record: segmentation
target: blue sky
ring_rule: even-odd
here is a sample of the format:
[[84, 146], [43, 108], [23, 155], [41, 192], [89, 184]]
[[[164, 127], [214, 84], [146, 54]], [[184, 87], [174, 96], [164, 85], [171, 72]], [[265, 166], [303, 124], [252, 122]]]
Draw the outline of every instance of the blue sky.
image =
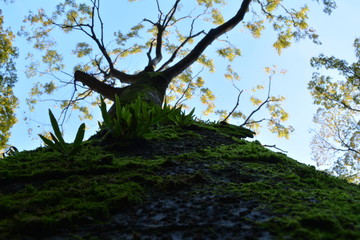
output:
[[[258, 84], [267, 84], [267, 76], [264, 72], [264, 67], [275, 65], [280, 69], [287, 69], [287, 74], [273, 76], [272, 95], [282, 95], [286, 97], [284, 108], [291, 115], [288, 123], [294, 127], [295, 131], [288, 140], [278, 138], [273, 134], [268, 133], [264, 127], [261, 133], [255, 138], [264, 144], [274, 145], [288, 152], [288, 156], [307, 164], [315, 164], [311, 161], [310, 148], [310, 143], [312, 135], [309, 130], [314, 127], [312, 119], [317, 107], [312, 104], [313, 101], [307, 89], [307, 85], [314, 70], [309, 65], [310, 58], [319, 54], [332, 55], [352, 61], [354, 57], [352, 45], [354, 38], [358, 36], [357, 28], [360, 24], [360, 18], [358, 14], [360, 10], [360, 0], [349, 0], [345, 1], [338, 1], [338, 8], [329, 16], [323, 13], [321, 7], [314, 1], [306, 1], [310, 8], [309, 22], [317, 31], [323, 44], [315, 45], [310, 41], [304, 40], [294, 44], [280, 55], [271, 47], [274, 39], [272, 32], [266, 30], [261, 39], [255, 39], [241, 27], [237, 28], [230, 34], [242, 51], [242, 55], [233, 66], [241, 77], [237, 85], [241, 89], [251, 88]], [[29, 112], [25, 100], [33, 82], [44, 80], [40, 78], [27, 79], [24, 74], [24, 66], [28, 63], [25, 57], [31, 46], [20, 37], [15, 41], [20, 53], [17, 65], [19, 80], [14, 91], [20, 101], [20, 107], [17, 112], [19, 122], [12, 128], [12, 135], [9, 144], [21, 149], [29, 150], [40, 146], [41, 142], [37, 136], [37, 133], [50, 130], [47, 108], [56, 109], [53, 103], [47, 102], [39, 104], [34, 112]], [[140, 8], [136, 6], [120, 12], [121, 6], [107, 6], [114, 1], [103, 0], [103, 9], [107, 9], [104, 18], [105, 27], [109, 32], [106, 40], [111, 41], [111, 33], [123, 28], [127, 23], [136, 24], [143, 18], [147, 11], [146, 7]], [[8, 6], [1, 2], [6, 26], [10, 26], [14, 32], [18, 31], [24, 17], [30, 10], [36, 11], [39, 7], [48, 8], [56, 2], [45, 0], [17, 0]], [[217, 73], [205, 76], [206, 82], [217, 96], [216, 104], [219, 108], [231, 110], [236, 100], [237, 92], [223, 76], [221, 69], [222, 60], [214, 55], [214, 61], [219, 65]], [[71, 142], [80, 122], [74, 113], [64, 126], [65, 134], [65, 139]], [[61, 33], [55, 36], [59, 43], [59, 48], [65, 49], [73, 47], [77, 39]], [[131, 59], [121, 66], [131, 72], [140, 69], [138, 59]], [[97, 120], [101, 120], [98, 110], [94, 109], [94, 122], [86, 122], [89, 129], [88, 135], [95, 131], [97, 126]], [[244, 98], [240, 105], [247, 111], [251, 111], [251, 105]], [[58, 94], [65, 96], [70, 96], [73, 88], [70, 87]], [[235, 9], [230, 6], [224, 6], [225, 16]], [[69, 61], [66, 61], [70, 69], [74, 66], [73, 58], [69, 54]], [[146, 2], [139, 0], [139, 6]], [[33, 129], [32, 134], [28, 133], [28, 129]], [[147, 1], [148, 5], [156, 1]], [[32, 121], [23, 121], [26, 117]], [[211, 48], [206, 53], [211, 55]], [[199, 110], [202, 106], [195, 105]], [[202, 116], [204, 120], [210, 117]], [[217, 119], [216, 115], [210, 119]], [[147, 60], [144, 53], [143, 59]], [[258, 119], [262, 118], [261, 114]]]

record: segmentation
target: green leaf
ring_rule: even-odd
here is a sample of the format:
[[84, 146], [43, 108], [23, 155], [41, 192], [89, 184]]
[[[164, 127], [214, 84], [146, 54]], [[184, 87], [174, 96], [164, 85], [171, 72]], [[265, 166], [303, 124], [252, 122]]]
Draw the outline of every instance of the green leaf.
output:
[[49, 114], [52, 127], [54, 131], [56, 137], [62, 145], [66, 145], [66, 144], [63, 138], [59, 127], [57, 121], [54, 116], [51, 110], [49, 108]]
[[105, 104], [104, 99], [101, 95], [100, 97], [100, 102], [101, 100], [100, 108], [101, 112], [105, 127], [108, 127], [108, 129], [111, 125], [111, 119], [109, 113], [107, 111], [106, 102]]
[[212, 15], [213, 23], [217, 25], [220, 25], [224, 23], [224, 19], [221, 13], [218, 9], [212, 9]]
[[50, 134], [55, 145], [56, 145], [57, 147], [58, 145], [61, 150], [60, 152], [64, 154], [68, 154], [69, 152], [69, 148], [67, 144], [66, 143], [62, 143], [53, 135], [54, 134], [50, 132]]
[[52, 148], [56, 151], [61, 153], [62, 151], [62, 150], [59, 145], [57, 145], [50, 140], [39, 134], [39, 136], [45, 144]]
[[81, 144], [83, 140], [85, 132], [85, 123], [82, 123], [78, 129], [73, 145], [74, 148], [78, 148]]
[[75, 50], [73, 50], [73, 54], [74, 54], [79, 58], [83, 57], [90, 54], [91, 53], [93, 49], [92, 48], [89, 44], [84, 42], [80, 42], [79, 44], [78, 42]]

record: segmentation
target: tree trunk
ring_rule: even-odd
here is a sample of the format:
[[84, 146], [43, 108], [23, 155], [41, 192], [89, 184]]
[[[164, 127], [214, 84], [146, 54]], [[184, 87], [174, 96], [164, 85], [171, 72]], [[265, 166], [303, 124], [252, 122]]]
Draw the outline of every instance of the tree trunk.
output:
[[[132, 81], [131, 85], [121, 88], [116, 88], [99, 81], [99, 80], [86, 73], [80, 71], [76, 71], [75, 76], [75, 80], [81, 82], [92, 89], [110, 100], [115, 101], [115, 95], [119, 96], [120, 104], [124, 105], [129, 104], [133, 102], [139, 97], [144, 101], [160, 106], [162, 105], [167, 88], [172, 79], [173, 78], [162, 72], [142, 72], [137, 75], [136, 79]], [[111, 112], [115, 109], [113, 106]]]

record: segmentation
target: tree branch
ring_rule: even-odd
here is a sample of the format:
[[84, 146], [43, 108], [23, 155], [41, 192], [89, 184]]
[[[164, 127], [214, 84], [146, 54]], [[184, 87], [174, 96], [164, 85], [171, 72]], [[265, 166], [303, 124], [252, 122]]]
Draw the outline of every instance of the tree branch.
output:
[[110, 76], [118, 79], [123, 83], [127, 83], [129, 84], [134, 83], [137, 78], [137, 75], [133, 75], [122, 72], [114, 68], [112, 69], [110, 69]]
[[175, 107], [179, 105], [185, 101], [187, 99], [182, 100], [185, 96], [186, 93], [189, 89], [194, 78], [196, 78], [199, 74], [203, 72], [204, 68], [204, 67], [193, 77], [192, 77], [188, 84], [186, 88], [183, 92], [179, 99], [176, 101], [174, 105]]
[[206, 33], [203, 31], [200, 32], [194, 35], [188, 37], [181, 43], [179, 47], [177, 47], [177, 48], [169, 59], [169, 60], [164, 63], [157, 71], [161, 71], [162, 70], [167, 66], [176, 58], [177, 54], [182, 48], [189, 40], [198, 36], [203, 33]]
[[208, 34], [201, 40], [199, 42], [192, 51], [176, 64], [166, 70], [167, 74], [172, 77], [175, 77], [195, 62], [198, 58], [211, 43], [217, 38], [227, 32], [233, 29], [236, 25], [242, 21], [249, 7], [251, 0], [243, 0], [239, 10], [235, 16], [223, 24], [215, 28], [210, 30]]
[[268, 95], [265, 101], [258, 106], [258, 108], [257, 108], [251, 112], [249, 116], [246, 119], [243, 124], [239, 125], [242, 126], [243, 126], [249, 123], [248, 121], [250, 120], [253, 115], [261, 109], [264, 105], [270, 101], [271, 84], [271, 77], [270, 75], [269, 80]]
[[240, 90], [233, 82], [233, 86], [239, 91], [239, 93], [237, 97], [237, 101], [234, 107], [230, 113], [226, 116], [222, 122], [227, 122], [228, 118], [232, 115], [238, 106], [239, 105], [239, 101], [241, 96], [244, 91], [245, 90]]
[[81, 71], [77, 70], [75, 73], [75, 81], [79, 81], [93, 90], [104, 96], [104, 97], [114, 101], [115, 99], [115, 95], [118, 90], [121, 90], [121, 88], [115, 88], [106, 84], [102, 82], [90, 75]]
[[273, 148], [277, 149], [277, 150], [281, 151], [281, 152], [286, 154], [288, 152], [286, 151], [285, 151], [279, 148], [275, 145], [263, 145], [264, 147]]

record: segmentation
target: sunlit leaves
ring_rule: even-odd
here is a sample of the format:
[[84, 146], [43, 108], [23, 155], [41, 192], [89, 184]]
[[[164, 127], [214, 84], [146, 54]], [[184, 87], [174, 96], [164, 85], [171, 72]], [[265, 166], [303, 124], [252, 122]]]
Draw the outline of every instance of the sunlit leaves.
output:
[[355, 38], [354, 45], [353, 43], [355, 49], [355, 53], [356, 57], [360, 59], [360, 40], [358, 37], [356, 40]]
[[215, 72], [215, 67], [213, 59], [208, 58], [206, 55], [202, 54], [198, 59], [197, 61], [205, 67], [209, 69], [210, 72]]
[[[223, 10], [226, 0], [197, 0], [187, 4], [195, 4], [180, 8], [176, 7], [177, 1], [152, 1], [154, 7], [138, 19], [134, 16], [128, 20], [134, 20], [135, 25], [122, 24], [120, 29], [114, 29], [115, 33], [112, 39], [108, 39], [103, 26], [110, 26], [102, 22], [101, 14], [108, 14], [106, 10], [99, 11], [99, 1], [87, 1], [62, 0], [57, 6], [53, 13], [41, 10], [36, 13], [31, 13], [27, 19], [30, 27], [25, 34], [33, 43], [35, 48], [41, 51], [41, 57], [36, 58], [46, 66], [45, 70], [34, 61], [29, 64], [29, 75], [33, 76], [37, 70], [43, 74], [50, 73], [54, 78], [57, 71], [62, 74], [65, 69], [63, 64], [68, 61], [62, 58], [72, 54], [82, 60], [69, 67], [69, 80], [59, 79], [66, 85], [71, 81], [72, 69], [87, 72], [105, 83], [110, 83], [114, 86], [117, 80], [108, 74], [113, 67], [139, 73], [147, 65], [141, 66], [148, 58], [148, 63], [153, 63], [151, 58], [155, 55], [162, 55], [162, 62], [154, 64], [158, 72], [176, 65], [177, 61], [192, 51], [192, 43], [196, 43], [213, 28], [222, 24], [233, 16], [224, 15], [228, 12]], [[308, 27], [307, 20], [307, 14], [308, 10], [306, 6], [297, 9], [287, 8], [282, 0], [258, 0], [252, 2], [246, 17], [246, 26], [254, 37], [260, 37], [265, 27], [275, 29], [276, 35], [274, 46], [278, 52], [287, 47], [295, 40], [306, 37], [317, 38], [315, 32]], [[214, 111], [214, 102], [215, 96], [199, 73], [194, 73], [190, 69], [185, 71], [170, 83], [167, 99], [182, 102], [195, 96], [207, 106], [206, 114]], [[236, 58], [242, 54], [235, 44], [234, 46], [229, 33], [226, 39], [222, 38], [213, 43], [217, 54], [222, 57], [221, 61], [232, 62], [236, 65]], [[278, 123], [285, 121], [287, 117], [276, 103], [284, 100], [269, 99], [268, 109], [273, 126], [286, 134], [286, 130]], [[53, 37], [54, 29], [68, 33], [77, 38], [72, 46], [75, 49], [67, 49], [65, 54], [60, 43], [56, 43]], [[217, 58], [207, 52], [197, 59], [194, 69], [201, 67], [207, 72], [214, 72]], [[240, 80], [240, 77], [232, 67], [228, 66], [224, 75], [226, 79], [233, 81]], [[41, 94], [53, 91], [50, 85], [43, 84], [42, 88], [34, 89], [33, 93]], [[265, 98], [253, 96], [252, 100], [256, 107], [266, 102]], [[89, 111], [76, 103], [73, 107], [88, 116]], [[119, 9], [120, 16], [114, 16], [114, 21], [123, 21], [121, 12], [127, 10]], [[238, 111], [233, 115], [245, 117], [245, 113]], [[137, 61], [130, 57], [142, 52]], [[175, 8], [173, 12], [167, 12], [168, 6]], [[261, 87], [248, 90], [253, 93]], [[254, 121], [250, 123], [254, 127], [259, 124]], [[85, 38], [78, 37], [77, 32]], [[157, 46], [161, 43], [161, 49]], [[130, 66], [135, 62], [136, 66]]]
[[253, 104], [256, 106], [259, 106], [263, 101], [256, 97], [252, 96], [251, 98], [250, 96], [250, 100], [252, 103]]
[[62, 63], [63, 58], [62, 57], [56, 50], [47, 50], [45, 54], [42, 58], [42, 61], [48, 65], [49, 66], [48, 71], [50, 72], [54, 71], [58, 71], [64, 68], [64, 66]]
[[249, 22], [244, 26], [249, 29], [251, 33], [255, 38], [259, 38], [261, 36], [261, 32], [265, 29], [264, 22], [264, 20], [260, 20], [260, 21], [253, 22]]
[[281, 54], [282, 49], [289, 47], [291, 44], [291, 40], [293, 37], [291, 32], [285, 32], [287, 33], [282, 33], [278, 35], [277, 41], [273, 44], [274, 48], [277, 50], [278, 54]]
[[91, 53], [93, 49], [92, 48], [88, 43], [83, 42], [79, 42], [78, 44], [77, 42], [76, 48], [77, 49], [73, 50], [73, 54], [74, 54], [78, 57], [80, 58], [85, 56]]
[[10, 136], [10, 129], [17, 121], [15, 114], [16, 109], [18, 105], [18, 99], [15, 97], [12, 89], [17, 80], [17, 76], [14, 61], [17, 56], [17, 49], [12, 45], [15, 36], [11, 30], [7, 29], [3, 26], [4, 22], [3, 21], [4, 19], [0, 11], [0, 149], [6, 148], [6, 144]]
[[[333, 56], [329, 57], [322, 55], [312, 58], [311, 65], [317, 69], [324, 68], [328, 70], [335, 70], [340, 74], [337, 76], [332, 74], [332, 77], [315, 72], [308, 86], [314, 99], [314, 103], [321, 106], [314, 118], [314, 122], [320, 125], [318, 130], [317, 130], [313, 140], [314, 159], [320, 164], [335, 162], [331, 171], [336, 174], [354, 180], [355, 178], [351, 177], [354, 171], [359, 171], [360, 166], [358, 163], [360, 156], [360, 149], [358, 148], [360, 141], [359, 131], [360, 129], [359, 121], [360, 113], [360, 91], [359, 87], [360, 79], [359, 71], [360, 67], [359, 63], [360, 59], [359, 48], [359, 38], [354, 41], [355, 54], [358, 60], [351, 64], [346, 61]], [[360, 180], [358, 175], [356, 182]], [[319, 153], [323, 154], [321, 157]]]
[[281, 0], [267, 0], [267, 3], [265, 7], [266, 11], [271, 12], [275, 11], [278, 7], [281, 2]]
[[[329, 110], [319, 108], [314, 117], [314, 122], [318, 124], [319, 127], [314, 131], [314, 137], [311, 144], [312, 148], [313, 158], [319, 166], [323, 165], [327, 165], [331, 167], [328, 172], [355, 182], [359, 182], [359, 176], [358, 172], [360, 167], [358, 160], [360, 157], [360, 149], [358, 144], [360, 139], [359, 133], [360, 127], [355, 117], [351, 111], [345, 109], [333, 108]], [[352, 177], [355, 173], [356, 178]]]
[[215, 3], [216, 4], [225, 4], [225, 1], [223, 0], [197, 0], [197, 2], [199, 5], [203, 5], [209, 8], [209, 7], [213, 7]]
[[318, 40], [318, 36], [315, 31], [308, 24], [308, 13], [309, 9], [306, 5], [298, 9], [290, 8], [283, 4], [283, 1], [279, 0], [258, 0], [257, 2], [260, 6], [261, 12], [264, 14], [262, 15], [254, 11], [254, 19], [246, 23], [245, 27], [249, 29], [252, 34], [255, 38], [259, 38], [262, 32], [267, 26], [272, 25], [272, 27], [277, 34], [277, 38], [273, 45], [280, 55], [282, 50], [290, 46], [292, 41], [304, 38], [309, 38], [315, 43], [320, 43]]
[[16, 107], [18, 106], [18, 100], [14, 95], [11, 87], [7, 86], [0, 86], [0, 117], [1, 115], [0, 122], [0, 149], [6, 148], [5, 147], [7, 142], [10, 136], [10, 130], [13, 125], [17, 122], [17, 120], [15, 116]]
[[[257, 85], [251, 89], [245, 89], [241, 90], [235, 85], [234, 80], [239, 80], [239, 77], [229, 64], [225, 77], [233, 82], [233, 84], [239, 92], [236, 106], [244, 106], [244, 103], [250, 102], [253, 106], [251, 111], [247, 112], [241, 109], [237, 110], [236, 108], [231, 111], [231, 119], [241, 119], [240, 124], [258, 133], [264, 122], [267, 122], [267, 126], [270, 132], [275, 133], [279, 137], [289, 138], [290, 135], [294, 130], [292, 126], [285, 126], [284, 123], [288, 120], [289, 116], [282, 105], [285, 100], [285, 98], [281, 96], [271, 96], [271, 82], [274, 75], [279, 73], [284, 74], [286, 70], [278, 70], [277, 66], [267, 67], [264, 69], [266, 74], [269, 75], [269, 85], [267, 89], [262, 85]], [[227, 117], [228, 111], [226, 110], [217, 110], [216, 114], [220, 115], [220, 121]], [[261, 90], [267, 90], [267, 97], [261, 97]]]
[[203, 78], [201, 77], [197, 77], [197, 79], [195, 85], [198, 87], [203, 87], [205, 82]]
[[218, 9], [213, 9], [211, 14], [212, 14], [213, 23], [216, 25], [220, 25], [224, 23], [224, 19], [221, 13]]
[[40, 96], [45, 94], [47, 95], [51, 95], [57, 88], [56, 84], [52, 81], [45, 83], [36, 82], [31, 89], [29, 94], [29, 98], [26, 99], [26, 101], [29, 107], [30, 111], [33, 111], [34, 109], [34, 105], [37, 103]]
[[203, 112], [204, 115], [207, 115], [213, 112], [214, 112], [215, 105], [213, 101], [215, 100], [215, 96], [209, 88], [201, 88], [201, 93], [202, 93], [200, 98], [202, 103], [206, 105], [206, 109]]
[[199, 95], [201, 102], [205, 105], [206, 109], [203, 112], [204, 116], [214, 112], [215, 108], [215, 104], [214, 101], [216, 97], [210, 89], [204, 86], [206, 81], [201, 77], [193, 77], [193, 74], [191, 68], [189, 68], [180, 75], [170, 84], [168, 92], [166, 96], [166, 102], [168, 103], [172, 102], [176, 102], [176, 105], [182, 105], [186, 108], [188, 107], [184, 103], [185, 101], [193, 98], [194, 96]]
[[218, 49], [216, 52], [221, 56], [228, 59], [229, 61], [233, 61], [236, 57], [241, 56], [241, 52], [240, 49], [236, 48], [228, 47], [224, 47], [226, 48]]
[[238, 81], [240, 80], [240, 77], [237, 72], [233, 69], [231, 65], [228, 65], [226, 69], [226, 71], [224, 75], [226, 79], [233, 81], [235, 80]]
[[[335, 80], [328, 76], [320, 75], [319, 73], [315, 72], [308, 86], [315, 100], [314, 101], [315, 103], [323, 106], [328, 109], [335, 107], [351, 109], [360, 109], [360, 108], [354, 100], [359, 93], [358, 85], [360, 81], [358, 73], [360, 68], [356, 62], [352, 64], [347, 63], [347, 61], [339, 59], [335, 57], [326, 57], [323, 55], [318, 56], [320, 57], [312, 58], [311, 63], [312, 66], [318, 69], [322, 67], [326, 69], [333, 69], [338, 71], [340, 75], [344, 76], [346, 78], [344, 79]], [[355, 40], [355, 48], [357, 40]]]
[[[139, 31], [143, 29], [144, 27], [144, 25], [142, 24], [138, 24], [131, 28], [131, 29], [128, 33], [124, 34], [123, 34], [120, 30], [114, 33], [115, 37], [116, 35], [116, 41], [118, 45], [123, 46], [124, 46], [126, 42], [130, 39], [135, 37], [139, 37]], [[155, 28], [154, 29], [155, 31]]]

